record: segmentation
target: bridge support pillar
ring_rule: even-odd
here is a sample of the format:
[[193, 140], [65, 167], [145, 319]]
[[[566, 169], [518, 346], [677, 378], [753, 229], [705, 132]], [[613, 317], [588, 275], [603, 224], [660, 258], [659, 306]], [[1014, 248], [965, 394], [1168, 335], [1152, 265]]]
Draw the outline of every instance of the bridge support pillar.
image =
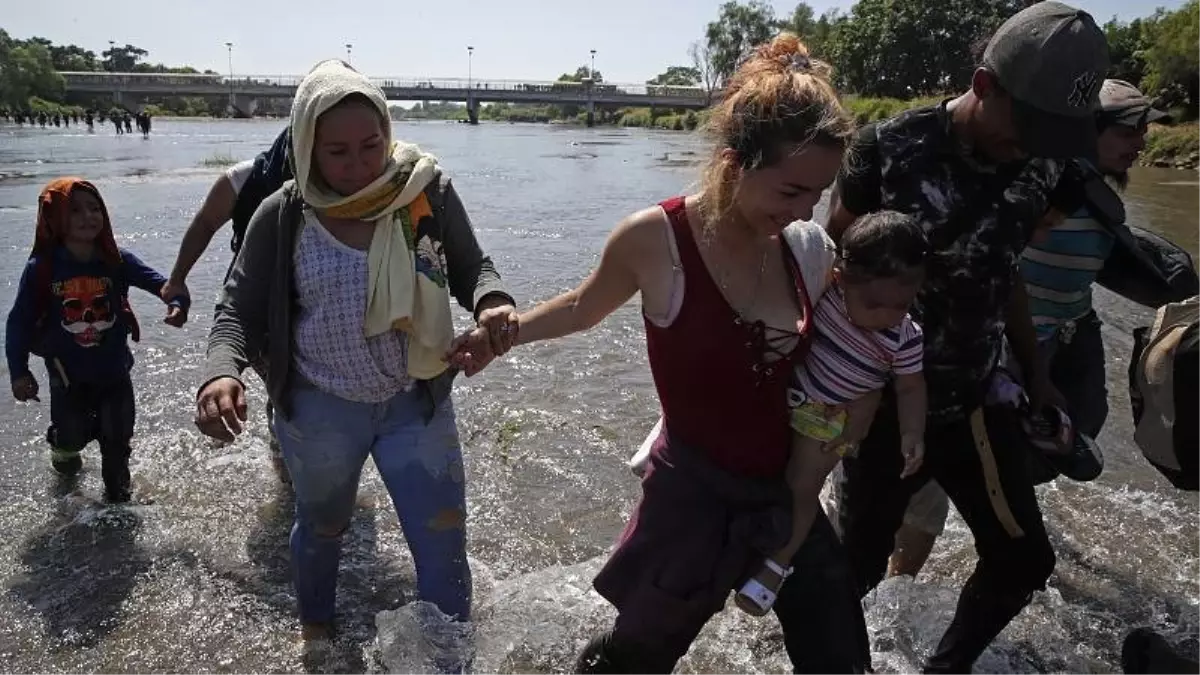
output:
[[258, 99], [248, 96], [240, 94], [233, 94], [230, 99], [231, 115], [240, 118], [247, 118], [252, 117], [256, 112], [258, 104]]
[[469, 94], [467, 104], [468, 123], [471, 125], [477, 125], [479, 122], [479, 101]]

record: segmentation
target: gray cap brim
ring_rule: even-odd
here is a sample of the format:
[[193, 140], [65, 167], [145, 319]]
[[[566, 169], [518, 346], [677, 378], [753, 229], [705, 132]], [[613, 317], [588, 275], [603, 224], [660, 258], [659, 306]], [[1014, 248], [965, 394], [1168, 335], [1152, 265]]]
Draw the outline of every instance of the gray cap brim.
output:
[[1034, 157], [1062, 159], [1073, 158], [1095, 158], [1098, 133], [1094, 119], [1090, 114], [1082, 117], [1059, 115], [1044, 111], [1011, 96], [1012, 106], [1012, 118], [1019, 136], [1020, 142], [1025, 152]]
[[1110, 119], [1116, 124], [1133, 127], [1141, 127], [1148, 124], [1158, 122], [1169, 123], [1173, 120], [1168, 113], [1151, 107], [1132, 107], [1119, 113], [1113, 114], [1102, 111], [1101, 115], [1110, 115]]

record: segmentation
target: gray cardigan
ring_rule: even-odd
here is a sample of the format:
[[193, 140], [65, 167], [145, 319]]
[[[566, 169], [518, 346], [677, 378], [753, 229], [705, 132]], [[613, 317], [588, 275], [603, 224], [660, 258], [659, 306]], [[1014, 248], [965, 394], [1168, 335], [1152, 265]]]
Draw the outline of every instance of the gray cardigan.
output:
[[[293, 180], [262, 202], [251, 220], [242, 245], [223, 288], [210, 333], [203, 387], [219, 377], [239, 377], [248, 366], [264, 367], [268, 396], [285, 419], [290, 415], [290, 398], [288, 394], [294, 375], [292, 354], [295, 305], [293, 253], [303, 221], [302, 200]], [[418, 235], [428, 234], [445, 265], [449, 289], [462, 307], [475, 313], [479, 301], [489, 294], [497, 294], [512, 302], [511, 296], [506, 292], [490, 258], [482, 252], [466, 212], [449, 179], [439, 173], [426, 190], [434, 215], [418, 224]], [[450, 393], [456, 370], [450, 369], [436, 378], [417, 382], [426, 403], [426, 419], [431, 418], [435, 409]]]

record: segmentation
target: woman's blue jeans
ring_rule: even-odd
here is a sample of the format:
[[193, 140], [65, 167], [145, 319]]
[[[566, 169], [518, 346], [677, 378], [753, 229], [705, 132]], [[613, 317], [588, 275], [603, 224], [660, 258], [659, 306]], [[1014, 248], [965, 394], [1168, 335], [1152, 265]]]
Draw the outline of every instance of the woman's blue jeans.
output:
[[424, 419], [421, 395], [416, 388], [378, 404], [356, 403], [319, 390], [306, 383], [294, 388], [289, 420], [277, 414], [274, 423], [296, 494], [296, 514], [290, 540], [293, 577], [298, 599], [300, 619], [305, 623], [323, 623], [333, 621], [342, 537], [350, 524], [363, 466], [368, 456], [372, 456], [395, 508], [415, 563], [420, 599], [436, 604], [444, 613], [460, 620], [469, 620], [472, 586], [466, 551], [464, 471], [453, 406], [449, 398], [441, 403], [429, 423]]

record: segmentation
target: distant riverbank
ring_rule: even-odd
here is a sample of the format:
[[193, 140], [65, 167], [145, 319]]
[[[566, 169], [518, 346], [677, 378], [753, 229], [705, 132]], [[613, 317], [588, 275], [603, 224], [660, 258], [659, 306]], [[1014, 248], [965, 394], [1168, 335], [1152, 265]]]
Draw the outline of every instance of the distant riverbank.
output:
[[1139, 162], [1145, 166], [1195, 170], [1200, 167], [1200, 124], [1194, 121], [1169, 126], [1153, 125], [1147, 135], [1147, 144]]

